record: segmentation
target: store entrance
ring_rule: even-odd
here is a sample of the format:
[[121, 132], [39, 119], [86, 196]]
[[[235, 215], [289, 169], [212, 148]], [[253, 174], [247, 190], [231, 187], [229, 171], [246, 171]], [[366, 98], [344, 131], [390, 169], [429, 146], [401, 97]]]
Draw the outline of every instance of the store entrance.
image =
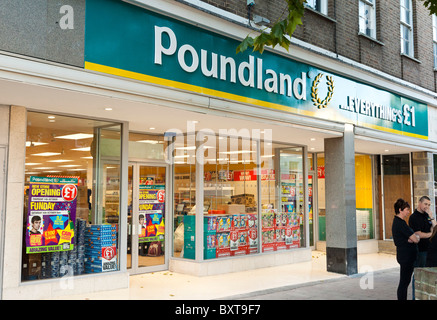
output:
[[129, 163], [129, 190], [127, 256], [127, 268], [130, 273], [134, 274], [164, 270], [168, 269], [168, 258], [165, 239], [166, 197], [167, 169], [165, 164]]

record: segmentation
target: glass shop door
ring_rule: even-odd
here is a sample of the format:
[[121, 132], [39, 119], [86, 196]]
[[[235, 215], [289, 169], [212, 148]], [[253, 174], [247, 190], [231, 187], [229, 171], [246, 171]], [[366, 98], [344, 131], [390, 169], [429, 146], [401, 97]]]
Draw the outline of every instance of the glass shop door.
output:
[[151, 272], [168, 269], [168, 254], [166, 249], [165, 232], [166, 208], [166, 195], [167, 169], [165, 165], [154, 165], [139, 163], [130, 163], [129, 166], [128, 224], [127, 266], [128, 271], [132, 274]]

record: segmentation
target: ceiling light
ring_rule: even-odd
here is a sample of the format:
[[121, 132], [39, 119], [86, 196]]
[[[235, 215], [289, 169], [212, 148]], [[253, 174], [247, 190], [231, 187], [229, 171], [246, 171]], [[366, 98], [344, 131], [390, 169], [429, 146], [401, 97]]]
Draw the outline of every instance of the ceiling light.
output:
[[55, 120], [49, 120], [49, 122], [55, 122]]
[[109, 111], [114, 110], [110, 107], [106, 107], [105, 110], [107, 111]]
[[61, 153], [51, 152], [42, 152], [44, 153], [31, 154], [34, 156], [52, 156], [61, 155]]
[[49, 143], [38, 142], [26, 141], [26, 147], [34, 146], [45, 145]]
[[150, 127], [149, 130], [155, 130], [157, 128], [153, 127]]
[[[194, 146], [189, 146], [187, 147], [177, 147], [174, 149], [181, 150], [194, 150], [197, 148]], [[216, 149], [216, 147], [203, 145], [203, 148], [206, 149]], [[200, 150], [200, 147], [199, 148]]]
[[247, 163], [251, 163], [251, 160], [231, 160], [230, 162], [231, 164], [244, 163], [242, 164]]
[[61, 159], [57, 159], [59, 160], [48, 160], [47, 162], [61, 163], [66, 162], [70, 162], [74, 160]]
[[86, 171], [87, 169], [80, 168], [77, 168], [73, 169], [68, 169], [68, 171]]
[[181, 150], [194, 150], [197, 148], [194, 146], [189, 146], [187, 147], [177, 147], [174, 149]]
[[80, 133], [76, 134], [73, 134], [61, 136], [54, 137], [56, 138], [63, 139], [77, 140], [91, 138], [93, 137], [93, 134], [89, 134]]
[[240, 150], [238, 151], [234, 151], [224, 152], [220, 152], [218, 153], [227, 154], [240, 154], [249, 153], [253, 153], [256, 151], [244, 150]]
[[33, 169], [42, 170], [55, 169], [53, 167], [40, 167], [36, 168]]
[[135, 141], [138, 142], [152, 144], [156, 144], [159, 142], [155, 140], [138, 140], [140, 141]]
[[315, 138], [310, 138], [311, 141], [315, 141], [317, 139]]
[[48, 119], [55, 119], [55, 116], [48, 116]]
[[82, 159], [93, 159], [93, 157], [92, 156], [89, 156], [85, 157], [79, 157]]
[[25, 163], [25, 166], [32, 166], [39, 165], [42, 163]]
[[79, 167], [82, 165], [60, 165], [62, 166], [58, 166], [61, 167], [69, 168], [74, 167]]
[[84, 148], [78, 148], [72, 149], [70, 150], [77, 151], [90, 151], [90, 147], [82, 147]]

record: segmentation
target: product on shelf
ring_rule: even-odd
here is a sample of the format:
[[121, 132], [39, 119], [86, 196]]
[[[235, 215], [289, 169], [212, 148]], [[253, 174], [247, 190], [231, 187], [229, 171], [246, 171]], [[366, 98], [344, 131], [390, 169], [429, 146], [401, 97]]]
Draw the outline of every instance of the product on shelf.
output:
[[255, 205], [255, 196], [252, 194], [241, 194], [237, 195], [231, 196], [231, 200], [232, 204], [241, 204], [246, 206], [247, 207], [254, 207]]

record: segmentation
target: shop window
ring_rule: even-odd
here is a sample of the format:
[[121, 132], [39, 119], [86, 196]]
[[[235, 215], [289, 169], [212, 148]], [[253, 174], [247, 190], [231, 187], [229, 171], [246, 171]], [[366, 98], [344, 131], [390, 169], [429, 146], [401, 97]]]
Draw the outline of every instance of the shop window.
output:
[[357, 236], [358, 240], [372, 239], [374, 238], [373, 207], [373, 189], [372, 176], [373, 178], [372, 169], [372, 155], [355, 154], [355, 174], [356, 196], [356, 210], [357, 232]]
[[[374, 223], [373, 200], [373, 185], [372, 156], [368, 155], [356, 154], [355, 159], [356, 212], [357, 240], [374, 239]], [[325, 196], [325, 163], [324, 154], [317, 154], [317, 174], [318, 180], [317, 184], [318, 188], [318, 215], [319, 237], [319, 241], [326, 241], [326, 217], [325, 213], [326, 209]]]
[[121, 124], [31, 112], [27, 112], [27, 129], [23, 223], [23, 234], [22, 281], [115, 271], [119, 269], [118, 237], [120, 208], [120, 168]]
[[382, 172], [383, 202], [384, 206], [383, 210], [384, 216], [384, 239], [392, 239], [392, 225], [394, 214], [393, 204], [395, 203], [397, 199], [402, 198], [411, 204], [411, 185], [410, 162], [409, 154], [403, 154], [399, 155], [382, 155]]
[[313, 199], [314, 195], [314, 187], [316, 186], [316, 182], [314, 168], [314, 154], [309, 152], [307, 160], [308, 172], [309, 170], [308, 179], [308, 212], [309, 234], [309, 242], [310, 246], [314, 246], [314, 231], [315, 227], [314, 220], [314, 203]]
[[[189, 159], [198, 158], [201, 151], [186, 143], [174, 143], [174, 219], [175, 223], [174, 236], [174, 256], [189, 259], [195, 259], [195, 244], [196, 214], [203, 211], [203, 259], [205, 260], [298, 248], [305, 246], [304, 227], [304, 199], [303, 162], [303, 148], [231, 136], [210, 136], [205, 137], [202, 146], [204, 153], [201, 163], [190, 163]], [[203, 165], [203, 210], [196, 210], [196, 165]]]
[[205, 154], [208, 159], [204, 166], [204, 182], [205, 234], [204, 259], [209, 259], [258, 253], [258, 178], [256, 160], [258, 142], [247, 139], [228, 137], [214, 137], [210, 136], [209, 139], [216, 139], [216, 144], [205, 145]]
[[[275, 219], [276, 221], [276, 239], [281, 238], [282, 244], [276, 244], [276, 250], [284, 248], [284, 237], [285, 239], [285, 249], [305, 247], [304, 226], [304, 188], [303, 165], [303, 150], [301, 147], [285, 148], [276, 147], [276, 153], [280, 158], [279, 176], [278, 177], [280, 189], [280, 200], [278, 208], [278, 213], [279, 217]], [[275, 170], [279, 170], [276, 166]]]
[[174, 214], [173, 219], [174, 223], [173, 252], [174, 257], [189, 259], [195, 259], [195, 233], [196, 223], [195, 219], [196, 207], [196, 176], [195, 145], [193, 138], [189, 144], [189, 140], [193, 137], [180, 135], [176, 137], [172, 144], [174, 149], [173, 153], [174, 181]]
[[164, 153], [165, 145], [163, 136], [155, 135], [150, 135], [130, 132], [129, 135], [129, 159], [134, 160], [144, 161], [153, 160], [164, 160]]
[[317, 197], [318, 219], [318, 227], [319, 233], [318, 235], [319, 241], [326, 241], [326, 213], [325, 190], [325, 161], [324, 154], [317, 154], [317, 186], [318, 190], [317, 191], [318, 199]]

